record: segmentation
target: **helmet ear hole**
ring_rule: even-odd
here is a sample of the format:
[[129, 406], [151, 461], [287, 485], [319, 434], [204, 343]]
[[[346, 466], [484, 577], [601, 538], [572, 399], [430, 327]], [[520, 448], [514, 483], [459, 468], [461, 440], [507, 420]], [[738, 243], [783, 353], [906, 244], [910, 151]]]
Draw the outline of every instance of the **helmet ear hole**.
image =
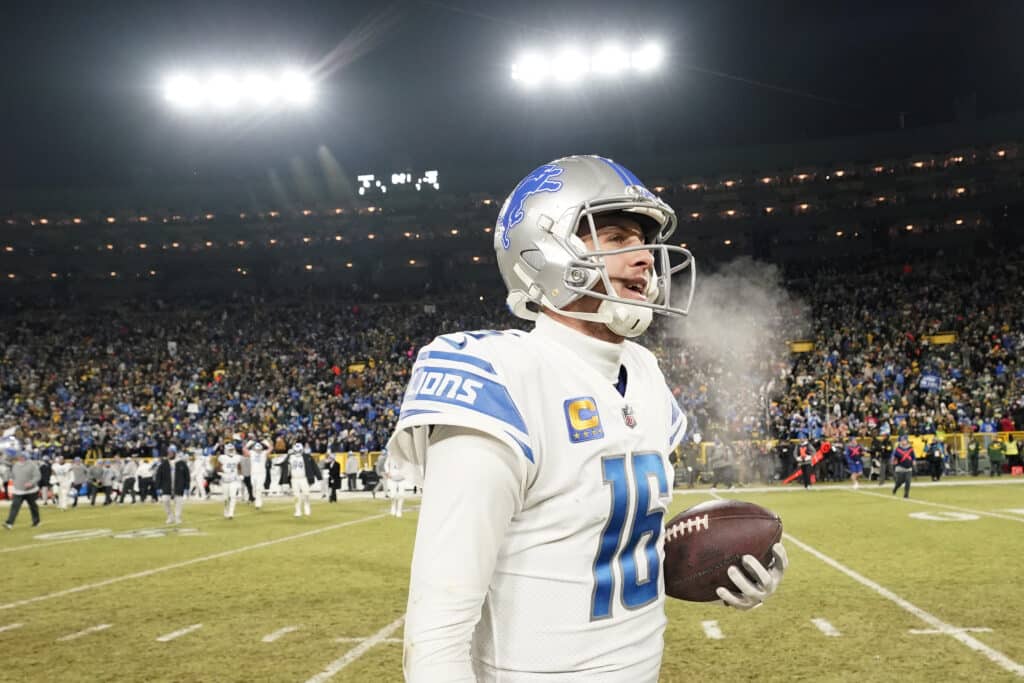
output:
[[520, 253], [520, 256], [523, 262], [536, 271], [539, 271], [543, 269], [547, 262], [542, 252], [538, 249], [533, 249], [531, 250], [525, 250]]

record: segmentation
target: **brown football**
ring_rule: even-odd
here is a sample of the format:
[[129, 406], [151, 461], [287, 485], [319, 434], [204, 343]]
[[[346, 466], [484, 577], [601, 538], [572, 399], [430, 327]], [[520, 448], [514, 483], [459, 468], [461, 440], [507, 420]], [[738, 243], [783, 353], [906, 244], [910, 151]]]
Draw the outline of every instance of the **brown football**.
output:
[[726, 573], [731, 565], [741, 566], [742, 555], [751, 554], [767, 568], [773, 559], [772, 546], [782, 538], [782, 522], [777, 514], [752, 503], [726, 499], [703, 502], [680, 513], [666, 524], [664, 571], [666, 592], [669, 596], [688, 601], [703, 602], [718, 600], [715, 589], [722, 585], [734, 591], [733, 584]]

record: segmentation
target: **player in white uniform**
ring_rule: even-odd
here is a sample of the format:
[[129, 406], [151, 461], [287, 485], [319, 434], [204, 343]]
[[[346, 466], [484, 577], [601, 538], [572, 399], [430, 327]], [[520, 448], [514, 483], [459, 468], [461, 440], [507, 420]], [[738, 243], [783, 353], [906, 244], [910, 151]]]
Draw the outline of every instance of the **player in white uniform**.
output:
[[390, 510], [391, 515], [399, 518], [402, 517], [402, 511], [404, 503], [405, 493], [404, 474], [402, 465], [397, 459], [387, 458], [384, 466], [386, 482], [386, 492], [391, 501]]
[[304, 511], [306, 516], [311, 516], [311, 486], [307, 476], [307, 467], [304, 449], [302, 443], [295, 443], [288, 452], [288, 464], [290, 471], [291, 488], [294, 497], [295, 507], [294, 517], [301, 517]]
[[53, 467], [53, 475], [54, 481], [57, 487], [57, 499], [59, 509], [63, 511], [67, 509], [70, 496], [72, 482], [71, 465], [65, 462], [63, 456], [57, 455]]
[[217, 457], [217, 467], [220, 474], [221, 487], [224, 498], [224, 517], [232, 520], [241, 489], [240, 476], [241, 456], [236, 453], [234, 445], [228, 444], [223, 447], [223, 453]]
[[191, 449], [192, 455], [192, 459], [190, 467], [190, 486], [191, 490], [195, 491], [195, 495], [198, 500], [204, 500], [208, 499], [209, 495], [204, 486], [206, 481], [208, 456], [204, 456], [201, 449], [197, 448]]
[[[662, 656], [664, 627], [663, 519], [671, 500], [672, 468], [667, 458], [686, 432], [686, 419], [673, 398], [653, 354], [629, 340], [647, 330], [654, 313], [684, 316], [692, 299], [694, 270], [689, 268], [689, 296], [683, 307], [672, 304], [671, 276], [693, 265], [690, 252], [664, 243], [675, 227], [675, 213], [623, 166], [602, 157], [569, 157], [538, 168], [519, 184], [503, 205], [493, 238], [512, 313], [537, 322], [532, 332], [468, 332], [440, 336], [419, 352], [388, 452], [411, 477], [425, 479], [410, 581], [404, 657], [407, 681], [589, 681], [635, 683], [657, 681]], [[733, 578], [737, 586], [718, 589], [724, 602], [747, 610], [775, 591], [787, 560], [780, 544], [770, 571], [756, 563], [757, 582]]]
[[251, 483], [253, 490], [254, 505], [255, 509], [261, 509], [263, 504], [263, 490], [266, 473], [266, 458], [271, 449], [269, 441], [257, 439], [249, 440], [242, 452], [250, 458], [251, 470]]

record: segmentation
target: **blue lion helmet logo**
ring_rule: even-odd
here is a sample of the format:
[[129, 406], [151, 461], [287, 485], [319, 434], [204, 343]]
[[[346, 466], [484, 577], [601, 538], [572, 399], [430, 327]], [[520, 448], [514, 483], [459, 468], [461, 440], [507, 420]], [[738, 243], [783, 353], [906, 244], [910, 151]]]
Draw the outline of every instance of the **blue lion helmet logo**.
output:
[[501, 230], [501, 243], [505, 250], [510, 249], [509, 232], [525, 218], [524, 204], [528, 197], [540, 192], [558, 192], [563, 186], [562, 181], [552, 179], [562, 174], [563, 169], [557, 165], [547, 164], [536, 169], [532, 172], [516, 187], [508, 201], [508, 205], [500, 218]]

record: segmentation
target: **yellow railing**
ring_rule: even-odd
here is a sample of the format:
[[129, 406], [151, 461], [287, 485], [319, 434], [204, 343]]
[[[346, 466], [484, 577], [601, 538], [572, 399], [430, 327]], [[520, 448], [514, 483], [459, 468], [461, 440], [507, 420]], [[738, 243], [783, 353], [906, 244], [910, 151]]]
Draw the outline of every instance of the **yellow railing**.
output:
[[[966, 458], [968, 441], [977, 441], [981, 447], [981, 455], [985, 457], [987, 445], [993, 440], [1008, 442], [1010, 435], [1019, 444], [1018, 448], [1024, 448], [1024, 431], [1015, 431], [1011, 432], [981, 433], [945, 433], [940, 436], [948, 452], [955, 452], [959, 458]], [[752, 446], [763, 446], [767, 449], [775, 449], [781, 441], [787, 443], [792, 447], [800, 442], [796, 439], [765, 439], [751, 440], [741, 440], [723, 441], [723, 444], [735, 449]], [[910, 435], [910, 442], [917, 457], [923, 456], [926, 446], [937, 437], [931, 433], [924, 435]], [[706, 465], [708, 449], [714, 446], [714, 442], [704, 442], [700, 444], [699, 462]], [[858, 441], [868, 450], [872, 452], [874, 439], [870, 437], [859, 437]], [[893, 436], [888, 440], [886, 456], [895, 447], [898, 437]], [[837, 441], [835, 445], [845, 448], [846, 442]]]

